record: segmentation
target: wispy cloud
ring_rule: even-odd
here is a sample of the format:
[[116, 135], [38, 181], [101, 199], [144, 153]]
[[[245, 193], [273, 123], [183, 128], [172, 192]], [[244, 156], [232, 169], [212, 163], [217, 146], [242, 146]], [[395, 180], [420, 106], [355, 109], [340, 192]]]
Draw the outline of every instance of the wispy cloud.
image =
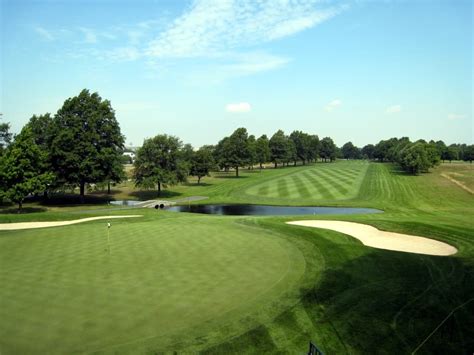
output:
[[250, 112], [251, 110], [251, 106], [249, 103], [245, 102], [240, 102], [242, 103], [231, 103], [226, 105], [225, 108], [226, 111], [232, 113], [243, 113]]
[[40, 26], [35, 26], [37, 27], [34, 27], [35, 32], [40, 35], [41, 38], [48, 41], [53, 41], [55, 38], [53, 34], [51, 32]]
[[193, 58], [194, 73], [189, 70], [188, 82], [203, 82], [198, 78], [206, 72], [208, 83], [218, 83], [231, 78], [251, 75], [281, 68], [292, 60], [286, 56], [270, 53], [261, 47], [266, 44], [298, 33], [311, 28], [335, 16], [347, 8], [340, 0], [195, 0], [178, 17], [171, 19], [167, 15], [157, 18], [132, 24], [101, 28], [77, 27], [69, 30], [67, 34], [38, 27], [35, 31], [47, 40], [62, 39], [72, 44], [65, 51], [71, 57], [83, 58], [88, 55], [97, 60], [126, 61], [144, 60], [145, 68], [153, 68], [148, 64], [159, 62], [160, 67], [183, 62], [187, 59]]
[[401, 112], [402, 108], [401, 105], [394, 105], [387, 107], [385, 111], [386, 114], [393, 114]]
[[466, 118], [466, 115], [465, 114], [461, 114], [449, 113], [451, 114], [447, 114], [449, 115], [447, 116], [449, 120], [458, 120]]
[[152, 56], [159, 57], [175, 57], [179, 58], [208, 56], [242, 47], [264, 43], [291, 35], [314, 26], [336, 15], [345, 9], [345, 5], [328, 5], [324, 7], [322, 2], [311, 0], [301, 0], [296, 2], [282, 1], [266, 1], [244, 0], [235, 1], [227, 0], [196, 0], [186, 12], [172, 22], [169, 28], [159, 34], [148, 46], [147, 53]]
[[98, 39], [97, 37], [98, 37], [95, 31], [89, 28], [81, 27], [78, 29], [83, 33], [84, 37], [83, 42], [84, 40], [84, 43], [94, 44], [97, 43]]
[[325, 106], [325, 110], [328, 112], [332, 112], [335, 109], [341, 106], [342, 105], [342, 101], [339, 99], [335, 99], [330, 102]]

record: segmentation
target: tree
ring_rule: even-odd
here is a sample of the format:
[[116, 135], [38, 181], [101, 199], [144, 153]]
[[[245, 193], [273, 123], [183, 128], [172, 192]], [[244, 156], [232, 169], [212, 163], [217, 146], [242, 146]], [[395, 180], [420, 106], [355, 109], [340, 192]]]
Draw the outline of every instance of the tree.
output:
[[319, 137], [316, 135], [311, 135], [309, 139], [310, 139], [308, 154], [306, 159], [309, 161], [315, 161], [318, 159], [320, 151], [320, 144]]
[[431, 165], [431, 163], [424, 143], [420, 142], [415, 143], [411, 143], [405, 146], [400, 152], [400, 164], [404, 170], [408, 172], [416, 175], [422, 172], [427, 172]]
[[474, 145], [470, 145], [466, 147], [464, 151], [463, 158], [464, 161], [469, 161], [471, 164], [474, 159]]
[[224, 169], [227, 173], [230, 167], [229, 162], [227, 158], [230, 154], [231, 147], [230, 146], [230, 138], [228, 137], [224, 137], [224, 138], [220, 140], [216, 146], [216, 147], [213, 154], [214, 155], [214, 159], [220, 169]]
[[326, 137], [321, 140], [320, 149], [320, 156], [323, 158], [325, 162], [329, 159], [331, 161], [335, 160], [337, 151], [336, 146], [333, 141], [330, 137]]
[[0, 197], [10, 200], [18, 204], [18, 212], [21, 212], [23, 201], [29, 194], [44, 191], [53, 178], [52, 173], [43, 171], [43, 165], [46, 159], [46, 154], [36, 145], [30, 128], [27, 125], [15, 138], [14, 142], [6, 149], [5, 153], [0, 159]]
[[209, 176], [209, 171], [213, 169], [215, 164], [212, 152], [212, 149], [208, 146], [202, 146], [198, 151], [194, 152], [193, 158], [191, 164], [190, 171], [190, 175], [198, 177], [198, 184], [200, 184], [201, 178], [205, 176]]
[[361, 152], [365, 158], [371, 160], [375, 158], [375, 146], [372, 144], [368, 144], [362, 148]]
[[94, 183], [118, 179], [117, 169], [121, 166], [120, 160], [124, 143], [124, 139], [110, 102], [101, 98], [98, 93], [91, 94], [85, 89], [77, 96], [66, 100], [55, 116], [53, 122], [54, 139], [51, 144], [51, 163], [61, 183], [75, 185], [80, 187], [80, 196], [83, 203], [86, 183]]
[[457, 147], [450, 146], [449, 147], [445, 147], [441, 155], [441, 158], [443, 161], [448, 160], [450, 163], [452, 160], [456, 160], [458, 157], [458, 152], [456, 148]]
[[256, 148], [255, 146], [256, 154], [256, 160], [260, 165], [260, 169], [262, 169], [262, 165], [267, 162], [270, 161], [270, 154], [269, 141], [266, 135], [263, 135], [257, 139], [256, 142]]
[[246, 128], [237, 128], [232, 134], [229, 138], [227, 150], [227, 154], [226, 159], [229, 165], [235, 168], [236, 173], [236, 177], [239, 177], [239, 167], [243, 166], [247, 163], [249, 159], [249, 155], [248, 134]]
[[287, 142], [287, 138], [282, 130], [278, 130], [271, 138], [269, 142], [269, 146], [271, 155], [271, 160], [274, 164], [275, 168], [277, 168], [278, 164], [284, 162], [287, 156], [287, 149], [288, 147]]
[[10, 144], [12, 135], [9, 131], [10, 127], [10, 123], [0, 123], [0, 156], [1, 156], [6, 147]]
[[[35, 142], [45, 155], [43, 166], [41, 172], [52, 172], [54, 177], [53, 181], [49, 185], [48, 187], [54, 187], [56, 178], [52, 164], [51, 157], [51, 151], [52, 141], [54, 137], [54, 122], [53, 118], [49, 113], [45, 113], [47, 114], [36, 116], [38, 115], [33, 115], [30, 119], [26, 126], [30, 128], [33, 138]], [[46, 189], [43, 193], [44, 197], [47, 198], [48, 191]]]
[[290, 134], [290, 138], [294, 144], [297, 158], [302, 161], [303, 165], [307, 164], [306, 161], [310, 156], [311, 142], [311, 137], [307, 134], [301, 131], [294, 131]]
[[254, 135], [250, 135], [248, 138], [247, 142], [248, 144], [248, 157], [247, 164], [249, 167], [249, 169], [253, 169], [254, 164], [258, 161], [257, 160], [256, 153], [257, 155], [256, 148], [256, 140]]
[[145, 140], [142, 147], [138, 149], [134, 166], [134, 177], [136, 185], [144, 188], [151, 189], [157, 187], [159, 196], [162, 189], [162, 185], [172, 185], [181, 182], [185, 182], [188, 171], [186, 170], [187, 164], [181, 159], [180, 152], [182, 145], [181, 141], [176, 137], [163, 134]]
[[288, 137], [286, 137], [286, 144], [287, 146], [286, 151], [285, 162], [287, 165], [288, 167], [289, 162], [292, 161], [294, 162], [294, 166], [296, 166], [298, 158], [297, 153], [296, 147], [294, 141], [292, 140]]
[[358, 159], [360, 156], [360, 149], [353, 145], [353, 143], [349, 141], [350, 142], [345, 143], [341, 149], [342, 154], [343, 158], [348, 159]]

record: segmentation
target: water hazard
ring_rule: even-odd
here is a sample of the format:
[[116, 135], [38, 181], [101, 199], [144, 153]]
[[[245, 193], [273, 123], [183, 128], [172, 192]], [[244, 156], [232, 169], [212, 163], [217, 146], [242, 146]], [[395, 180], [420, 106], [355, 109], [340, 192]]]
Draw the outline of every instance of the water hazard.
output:
[[286, 206], [252, 205], [185, 205], [181, 206], [176, 206], [166, 207], [165, 210], [176, 212], [185, 212], [206, 214], [229, 215], [252, 215], [267, 216], [278, 215], [282, 216], [291, 215], [315, 215], [342, 214], [346, 215], [353, 214], [367, 214], [382, 213], [383, 211], [377, 209], [365, 208], [333, 207], [308, 207]]

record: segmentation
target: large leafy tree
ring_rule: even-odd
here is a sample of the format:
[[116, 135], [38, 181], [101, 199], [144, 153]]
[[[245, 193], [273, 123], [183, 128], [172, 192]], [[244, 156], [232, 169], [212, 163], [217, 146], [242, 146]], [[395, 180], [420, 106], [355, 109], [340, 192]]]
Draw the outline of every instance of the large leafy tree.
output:
[[349, 141], [343, 145], [341, 149], [343, 158], [348, 159], [358, 159], [360, 156], [360, 149], [353, 145], [353, 143]]
[[44, 171], [44, 167], [47, 157], [45, 152], [35, 143], [31, 129], [27, 125], [15, 138], [14, 142], [8, 147], [0, 159], [0, 197], [14, 202], [18, 204], [18, 212], [20, 212], [25, 198], [30, 194], [40, 192], [45, 190], [47, 185], [52, 181], [53, 177], [52, 173]]
[[270, 138], [269, 145], [271, 156], [271, 160], [274, 164], [275, 168], [277, 168], [278, 164], [286, 161], [287, 155], [288, 144], [287, 143], [287, 138], [282, 130], [279, 130]]
[[402, 168], [406, 171], [415, 175], [421, 172], [426, 172], [432, 166], [430, 160], [429, 155], [424, 143], [420, 142], [410, 144], [406, 145], [400, 152], [399, 157], [399, 162]]
[[337, 148], [333, 141], [330, 137], [326, 137], [321, 140], [320, 145], [320, 155], [324, 160], [325, 161], [329, 160], [332, 161], [336, 159], [337, 149]]
[[9, 132], [10, 126], [10, 125], [11, 124], [3, 122], [5, 123], [0, 123], [0, 156], [1, 156], [4, 150], [8, 145], [11, 141], [12, 134]]
[[318, 136], [316, 135], [311, 135], [310, 138], [310, 144], [308, 153], [307, 158], [308, 161], [316, 161], [318, 158], [320, 154], [320, 141]]
[[107, 181], [117, 181], [122, 176], [120, 172], [122, 166], [120, 162], [124, 144], [124, 138], [120, 131], [120, 127], [115, 117], [115, 113], [108, 100], [102, 100], [98, 93], [91, 93], [85, 89], [77, 96], [66, 100], [55, 116], [53, 122], [54, 138], [51, 144], [51, 163], [57, 175], [59, 182], [80, 187], [81, 200], [83, 201], [86, 184]]
[[[45, 155], [42, 172], [50, 172], [54, 174], [54, 169], [51, 162], [51, 145], [55, 134], [54, 133], [53, 117], [48, 113], [42, 115], [33, 115], [30, 119], [26, 126], [30, 129], [34, 140], [36, 145], [40, 148]], [[54, 180], [50, 184], [51, 188], [55, 186]], [[47, 198], [47, 189], [44, 192], [44, 197]]]
[[262, 165], [267, 162], [270, 161], [270, 154], [269, 141], [266, 135], [263, 135], [257, 139], [256, 142], [256, 160], [259, 164], [260, 165], [260, 169], [262, 169]]
[[468, 147], [467, 145], [464, 151], [463, 158], [464, 161], [469, 161], [471, 164], [474, 159], [474, 145], [469, 145]]
[[301, 131], [294, 131], [290, 134], [290, 138], [294, 144], [296, 151], [296, 155], [298, 159], [302, 161], [303, 165], [305, 165], [307, 159], [311, 156], [310, 152], [311, 148], [311, 138], [308, 134]]
[[373, 144], [369, 144], [365, 146], [364, 146], [361, 151], [362, 155], [367, 159], [371, 160], [374, 159], [375, 155], [375, 147]]
[[134, 177], [136, 185], [142, 187], [149, 189], [157, 188], [159, 196], [163, 186], [172, 185], [181, 182], [185, 182], [188, 174], [187, 167], [187, 163], [182, 157], [182, 142], [176, 137], [163, 134], [145, 140], [141, 148], [138, 149], [134, 165]]
[[248, 134], [246, 128], [237, 128], [232, 134], [229, 138], [228, 142], [227, 153], [226, 159], [229, 166], [234, 167], [236, 172], [236, 177], [240, 176], [239, 175], [239, 167], [244, 166], [249, 160], [250, 153], [249, 152]]
[[215, 164], [213, 155], [213, 151], [211, 146], [202, 146], [198, 151], [194, 152], [190, 168], [190, 175], [198, 177], [198, 184], [200, 184], [201, 178], [205, 176], [209, 176], [209, 172], [214, 168]]

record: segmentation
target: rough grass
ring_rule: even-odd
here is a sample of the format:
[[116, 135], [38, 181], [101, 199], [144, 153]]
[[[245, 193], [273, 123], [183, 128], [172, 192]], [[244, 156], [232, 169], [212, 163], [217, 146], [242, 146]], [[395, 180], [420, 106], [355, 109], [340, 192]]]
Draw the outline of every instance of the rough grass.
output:
[[[327, 354], [409, 353], [416, 349], [450, 312], [474, 297], [473, 196], [441, 175], [449, 169], [448, 164], [420, 176], [406, 175], [390, 164], [340, 162], [303, 167], [244, 172], [239, 180], [222, 173], [205, 180], [203, 187], [191, 184], [171, 189], [176, 195], [210, 195], [210, 202], [293, 204], [318, 204], [373, 207], [385, 210], [384, 214], [321, 217], [368, 223], [381, 229], [430, 237], [448, 242], [460, 250], [453, 257], [437, 257], [379, 250], [366, 247], [356, 240], [336, 232], [286, 225], [291, 218], [259, 217], [225, 217], [176, 214], [146, 210], [144, 220], [114, 222], [111, 257], [106, 253], [104, 236], [97, 236], [96, 230], [104, 227], [101, 222], [44, 230], [0, 233], [0, 343], [2, 354], [40, 352], [154, 353], [164, 351], [222, 353], [304, 353], [311, 339]], [[456, 311], [417, 352], [422, 353], [471, 353], [474, 349], [474, 301]], [[21, 216], [23, 220], [60, 218], [61, 212], [41, 212]], [[284, 269], [290, 262], [292, 272], [262, 294], [258, 290], [285, 275]], [[62, 213], [66, 218], [76, 218], [100, 212]], [[307, 199], [302, 198], [307, 192], [314, 195]]]

